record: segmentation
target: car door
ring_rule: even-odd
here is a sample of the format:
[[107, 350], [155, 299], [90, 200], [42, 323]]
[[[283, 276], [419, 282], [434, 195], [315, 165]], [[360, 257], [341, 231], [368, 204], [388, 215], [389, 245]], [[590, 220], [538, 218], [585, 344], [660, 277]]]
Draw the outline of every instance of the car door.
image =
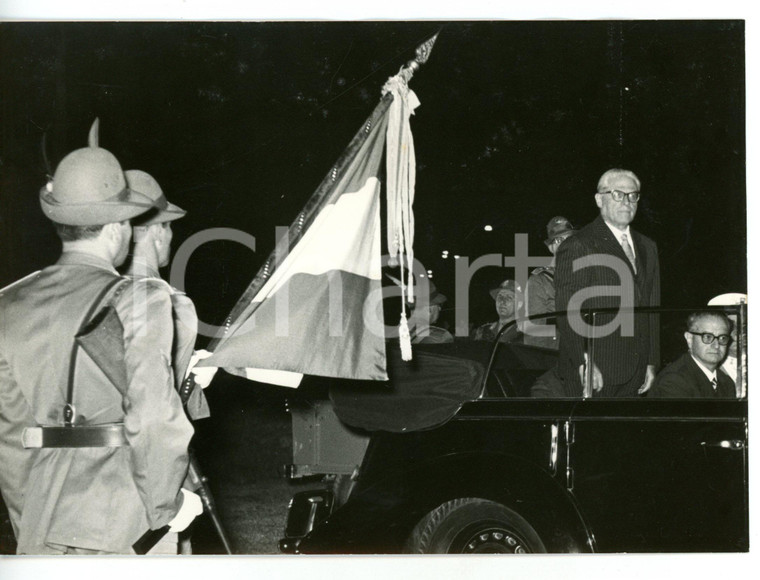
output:
[[571, 421], [571, 441], [568, 456], [570, 470], [568, 483], [592, 529], [599, 552], [618, 552], [746, 551], [748, 547], [746, 401], [591, 400], [579, 404]]
[[[571, 419], [568, 458], [570, 469], [568, 481], [592, 528], [599, 551], [622, 552], [746, 551], [748, 547], [747, 408], [746, 369], [746, 306], [725, 308], [743, 330], [738, 336], [737, 349], [743, 371], [738, 376], [740, 399], [649, 399], [645, 397], [626, 399], [585, 399], [577, 406]], [[690, 310], [657, 308], [637, 310], [637, 316], [656, 311], [654, 328], [659, 329], [662, 361], [675, 361], [684, 351], [684, 322]], [[593, 339], [590, 350], [593, 356]]]

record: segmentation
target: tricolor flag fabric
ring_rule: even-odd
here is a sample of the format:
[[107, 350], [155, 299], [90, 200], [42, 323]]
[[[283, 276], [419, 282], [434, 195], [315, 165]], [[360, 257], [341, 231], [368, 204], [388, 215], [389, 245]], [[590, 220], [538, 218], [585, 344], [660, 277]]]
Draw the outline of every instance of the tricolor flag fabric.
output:
[[202, 366], [220, 366], [229, 372], [259, 381], [296, 387], [302, 374], [365, 380], [387, 380], [381, 296], [381, 247], [379, 167], [383, 156], [391, 95], [386, 95], [309, 201], [230, 315], [228, 330], [208, 347], [215, 352]]

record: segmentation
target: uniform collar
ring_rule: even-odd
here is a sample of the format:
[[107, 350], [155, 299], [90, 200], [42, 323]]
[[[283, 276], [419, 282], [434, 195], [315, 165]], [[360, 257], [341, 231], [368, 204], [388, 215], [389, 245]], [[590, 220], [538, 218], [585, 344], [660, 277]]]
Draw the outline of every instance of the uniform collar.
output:
[[86, 266], [98, 268], [106, 270], [117, 275], [119, 274], [111, 263], [97, 255], [79, 251], [64, 251], [56, 263], [57, 265], [70, 266]]
[[142, 277], [155, 278], [161, 278], [159, 271], [149, 264], [143, 259], [137, 256], [134, 256], [128, 274], [133, 277], [144, 278]]

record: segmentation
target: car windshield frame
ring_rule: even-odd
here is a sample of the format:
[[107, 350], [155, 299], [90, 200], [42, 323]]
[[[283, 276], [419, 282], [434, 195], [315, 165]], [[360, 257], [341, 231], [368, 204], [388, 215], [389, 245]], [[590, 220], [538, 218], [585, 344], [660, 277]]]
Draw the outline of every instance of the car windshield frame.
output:
[[[737, 319], [737, 352], [738, 378], [741, 383], [740, 395], [736, 400], [746, 400], [748, 395], [747, 368], [748, 364], [747, 347], [747, 302], [735, 305], [680, 307], [649, 306], [645, 307], [619, 307], [587, 308], [576, 311], [559, 311], [548, 313], [542, 313], [516, 319], [505, 324], [500, 328], [492, 342], [492, 346], [482, 381], [480, 392], [485, 394], [487, 383], [493, 370], [502, 335], [514, 326], [521, 327], [528, 321], [555, 319], [559, 317], [571, 315], [580, 315], [585, 320], [591, 320], [591, 326], [594, 327], [594, 320], [599, 315], [622, 313], [643, 314], [673, 314], [682, 313], [684, 317], [693, 312], [722, 312], [727, 315], [735, 315]], [[583, 394], [582, 399], [593, 399], [590, 377], [593, 368], [594, 354], [594, 337], [585, 337], [585, 349], [589, 356], [590, 364], [587, 365], [586, 387]], [[566, 397], [571, 400], [578, 400], [578, 397]]]

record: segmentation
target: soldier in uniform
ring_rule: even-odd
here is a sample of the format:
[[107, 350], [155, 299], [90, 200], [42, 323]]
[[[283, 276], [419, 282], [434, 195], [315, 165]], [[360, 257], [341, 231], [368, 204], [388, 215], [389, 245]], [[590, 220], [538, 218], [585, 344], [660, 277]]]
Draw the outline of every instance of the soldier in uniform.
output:
[[[447, 301], [447, 297], [438, 291], [434, 283], [428, 279], [427, 286], [427, 295], [423, 298], [420, 294], [421, 290], [417, 287], [416, 282], [414, 292], [416, 299], [414, 303], [407, 302], [406, 306], [411, 312], [408, 321], [411, 344], [437, 344], [454, 342], [454, 338], [446, 329], [435, 325], [439, 318], [443, 304]], [[401, 279], [386, 273], [386, 277], [399, 287], [403, 286]]]
[[[501, 328], [508, 323], [514, 321], [522, 305], [522, 301], [519, 297], [521, 289], [514, 280], [508, 279], [489, 291], [494, 301], [499, 318], [493, 322], [487, 323], [475, 328], [471, 334], [470, 339], [478, 341], [493, 341]], [[523, 342], [523, 335], [515, 324], [499, 337], [499, 342]]]
[[438, 291], [432, 281], [429, 284], [429, 300], [426, 307], [421, 304], [414, 304], [412, 315], [409, 320], [410, 334], [412, 344], [434, 344], [449, 343], [454, 341], [453, 336], [444, 328], [435, 325], [439, 318], [443, 304], [447, 301], [447, 297]]
[[[547, 226], [547, 238], [543, 241], [553, 256], [550, 265], [533, 269], [526, 286], [527, 316], [555, 312], [555, 287], [554, 283], [555, 265], [555, 255], [562, 242], [573, 234], [575, 230], [570, 222], [564, 216], [556, 216], [550, 220]], [[525, 344], [557, 349], [558, 347], [556, 332], [556, 328], [532, 328], [526, 324], [525, 333]], [[544, 320], [539, 319], [531, 321], [535, 326], [542, 325], [547, 326]], [[551, 335], [542, 336], [551, 330]]]
[[[129, 220], [153, 207], [153, 200], [128, 189], [120, 164], [110, 152], [92, 145], [72, 152], [61, 161], [52, 180], [40, 193], [41, 206], [64, 244], [60, 260], [4, 292], [0, 298], [0, 460], [0, 487], [11, 514], [18, 539], [18, 554], [133, 554], [132, 544], [148, 530], [169, 525], [171, 533], [182, 531], [202, 510], [199, 496], [181, 488], [188, 469], [188, 444], [194, 432], [175, 389], [171, 362], [173, 335], [170, 294], [161, 286], [121, 278], [115, 269], [126, 259], [132, 232]], [[98, 361], [75, 340], [101, 312], [116, 313], [112, 340], [103, 342], [106, 357]]]
[[[171, 222], [184, 217], [187, 211], [168, 201], [157, 181], [148, 173], [138, 170], [126, 170], [125, 175], [128, 188], [150, 198], [156, 206], [145, 213], [132, 219], [133, 233], [133, 256], [127, 272], [127, 276], [160, 286], [170, 293], [174, 328], [172, 363], [176, 389], [180, 391], [183, 382], [192, 371], [194, 384], [185, 403], [185, 408], [192, 421], [210, 416], [209, 408], [202, 390], [209, 385], [217, 369], [213, 367], [195, 368], [197, 362], [211, 355], [207, 350], [193, 351], [197, 336], [198, 320], [194, 304], [185, 294], [162, 280], [159, 270], [170, 263], [172, 233]], [[185, 533], [178, 536], [170, 534], [151, 550], [149, 554], [172, 553], [192, 554], [192, 550], [189, 535]], [[186, 487], [191, 487], [188, 481]]]
[[209, 408], [201, 389], [209, 385], [217, 369], [213, 367], [196, 368], [194, 364], [212, 354], [204, 350], [193, 351], [197, 336], [198, 319], [194, 305], [185, 293], [171, 286], [162, 280], [158, 269], [169, 265], [171, 251], [172, 231], [171, 222], [185, 216], [186, 211], [167, 200], [158, 182], [148, 173], [138, 170], [127, 170], [125, 176], [129, 189], [138, 192], [152, 199], [155, 207], [132, 220], [134, 248], [132, 260], [127, 272], [129, 277], [147, 279], [166, 288], [171, 295], [174, 325], [173, 366], [177, 390], [192, 369], [197, 387], [193, 389], [185, 407], [193, 420], [209, 417]]

